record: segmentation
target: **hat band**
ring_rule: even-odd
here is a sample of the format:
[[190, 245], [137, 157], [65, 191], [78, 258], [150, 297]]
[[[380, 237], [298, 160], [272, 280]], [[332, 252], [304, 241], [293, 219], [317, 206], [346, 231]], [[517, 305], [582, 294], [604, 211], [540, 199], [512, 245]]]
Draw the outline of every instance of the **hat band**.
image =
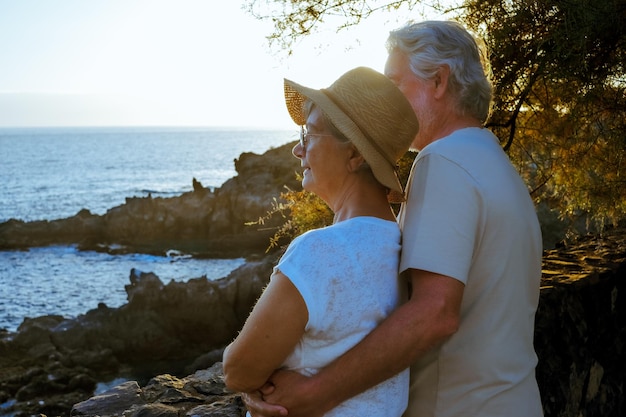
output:
[[321, 89], [322, 92], [327, 95], [330, 100], [344, 113], [350, 118], [370, 145], [387, 161], [396, 175], [398, 171], [398, 167], [396, 163], [390, 159], [379, 145], [374, 141], [372, 137], [357, 124], [353, 116], [350, 111], [341, 105], [332, 92], [327, 89]]

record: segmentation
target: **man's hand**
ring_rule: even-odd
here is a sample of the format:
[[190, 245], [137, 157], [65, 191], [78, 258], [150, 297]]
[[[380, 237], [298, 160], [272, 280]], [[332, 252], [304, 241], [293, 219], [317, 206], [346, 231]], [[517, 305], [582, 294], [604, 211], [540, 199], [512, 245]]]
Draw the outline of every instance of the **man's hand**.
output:
[[291, 417], [320, 417], [333, 406], [321, 406], [319, 401], [311, 397], [308, 384], [311, 379], [296, 372], [283, 370], [278, 370], [273, 374], [265, 385], [258, 391], [242, 394], [242, 398], [248, 409], [253, 417], [277, 417], [289, 415]]
[[321, 417], [328, 411], [334, 407], [327, 403], [316, 395], [312, 385], [313, 379], [292, 371], [278, 370], [272, 374], [269, 381], [272, 385], [272, 389], [263, 392], [263, 397], [266, 402], [273, 404], [279, 404], [286, 408], [290, 417]]
[[246, 406], [252, 417], [276, 417], [285, 416], [288, 414], [287, 409], [279, 405], [275, 405], [265, 402], [263, 397], [266, 393], [268, 394], [274, 391], [274, 386], [268, 382], [259, 390], [247, 393], [242, 393], [242, 399]]

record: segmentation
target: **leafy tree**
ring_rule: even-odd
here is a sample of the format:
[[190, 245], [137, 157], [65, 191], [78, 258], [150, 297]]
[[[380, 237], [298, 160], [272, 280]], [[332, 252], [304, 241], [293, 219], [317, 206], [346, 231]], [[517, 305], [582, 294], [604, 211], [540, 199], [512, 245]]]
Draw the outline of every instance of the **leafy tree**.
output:
[[626, 59], [626, 2], [622, 0], [531, 0], [515, 1], [493, 0], [466, 1], [462, 21], [479, 33], [487, 44], [494, 78], [495, 94], [494, 111], [488, 125], [500, 138], [537, 199], [552, 202], [565, 216], [586, 213], [599, 222], [616, 222], [626, 216], [626, 80], [624, 70]]
[[626, 0], [459, 0], [455, 3], [432, 0], [369, 1], [365, 0], [250, 0], [248, 10], [259, 18], [273, 20], [275, 31], [267, 36], [271, 44], [289, 52], [298, 38], [312, 34], [328, 19], [343, 19], [337, 31], [358, 23], [375, 13], [403, 9], [419, 12], [427, 8], [453, 16], [485, 41], [489, 51], [495, 91], [493, 113], [487, 124], [501, 140], [503, 146], [527, 183], [536, 202], [547, 202], [564, 217], [588, 216], [601, 224], [623, 220], [626, 216], [626, 94], [625, 62]]

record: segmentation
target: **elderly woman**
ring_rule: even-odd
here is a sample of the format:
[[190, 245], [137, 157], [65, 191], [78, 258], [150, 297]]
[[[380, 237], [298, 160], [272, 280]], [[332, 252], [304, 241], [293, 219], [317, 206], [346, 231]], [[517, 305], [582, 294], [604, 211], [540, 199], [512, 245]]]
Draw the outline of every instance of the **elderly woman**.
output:
[[[400, 302], [402, 291], [398, 275], [401, 234], [388, 201], [391, 193], [402, 194], [396, 170], [397, 160], [407, 151], [417, 132], [417, 121], [409, 102], [387, 77], [369, 68], [360, 67], [347, 72], [327, 89], [314, 90], [285, 79], [285, 97], [290, 116], [301, 128], [300, 141], [293, 149], [293, 154], [300, 159], [303, 170], [302, 187], [322, 198], [334, 212], [333, 226], [307, 232], [293, 240], [275, 268], [270, 281], [238, 336], [225, 350], [223, 362], [226, 386], [235, 391], [252, 392], [264, 385], [276, 369], [285, 368], [310, 376], [355, 345], [392, 312]], [[326, 416], [400, 416], [406, 407], [408, 395], [408, 372], [404, 371], [331, 410]]]

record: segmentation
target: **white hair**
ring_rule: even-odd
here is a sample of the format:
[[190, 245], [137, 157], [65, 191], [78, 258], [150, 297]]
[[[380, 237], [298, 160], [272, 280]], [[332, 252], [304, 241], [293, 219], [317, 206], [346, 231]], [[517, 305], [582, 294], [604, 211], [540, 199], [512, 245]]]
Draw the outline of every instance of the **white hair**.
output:
[[488, 119], [491, 110], [492, 86], [490, 79], [490, 68], [486, 55], [484, 45], [478, 43], [476, 39], [459, 23], [451, 21], [424, 21], [417, 23], [411, 23], [391, 32], [387, 41], [387, 48], [389, 52], [396, 50], [405, 53], [409, 60], [412, 72], [419, 78], [425, 80], [431, 79], [436, 75], [439, 68], [445, 65], [449, 67], [450, 73], [448, 84], [449, 90], [457, 100], [458, 111], [464, 115], [470, 115], [478, 119], [483, 123]]

